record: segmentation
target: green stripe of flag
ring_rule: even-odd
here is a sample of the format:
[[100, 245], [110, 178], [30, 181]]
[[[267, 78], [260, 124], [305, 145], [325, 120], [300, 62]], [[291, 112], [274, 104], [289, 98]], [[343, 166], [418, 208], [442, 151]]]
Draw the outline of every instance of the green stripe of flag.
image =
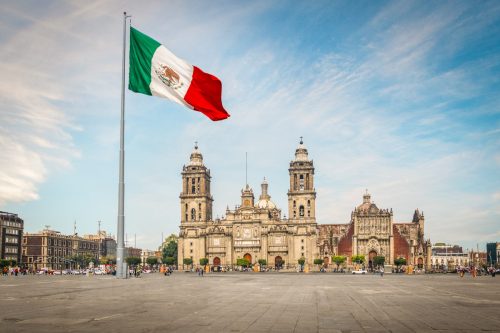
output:
[[151, 61], [156, 50], [161, 44], [150, 37], [140, 32], [134, 28], [130, 26], [130, 41], [129, 64], [129, 90], [140, 93], [151, 95], [150, 85], [151, 81]]

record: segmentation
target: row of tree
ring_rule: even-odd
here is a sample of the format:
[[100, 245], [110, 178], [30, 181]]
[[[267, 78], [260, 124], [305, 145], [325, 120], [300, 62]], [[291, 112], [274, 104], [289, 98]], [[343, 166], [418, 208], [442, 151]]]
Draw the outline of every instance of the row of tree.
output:
[[0, 268], [3, 269], [5, 267], [13, 267], [17, 265], [17, 261], [15, 260], [0, 259]]
[[[347, 260], [347, 256], [332, 256], [332, 262], [336, 264], [338, 267], [344, 264]], [[365, 263], [366, 259], [364, 255], [356, 255], [351, 257], [351, 262], [361, 264]], [[374, 265], [379, 266], [384, 265], [385, 261], [385, 256], [375, 256], [372, 261]], [[243, 258], [238, 258], [236, 264], [239, 266], [247, 267], [251, 264], [248, 259]], [[406, 258], [398, 258], [394, 260], [394, 264], [398, 266], [406, 265]], [[184, 258], [183, 262], [185, 266], [186, 265], [192, 265], [194, 261], [190, 258]], [[201, 258], [199, 261], [200, 265], [207, 265], [209, 261], [208, 258]], [[325, 261], [322, 259], [314, 259], [314, 265], [322, 265]], [[259, 259], [258, 263], [263, 266], [267, 265], [267, 261], [264, 259]], [[305, 264], [305, 258], [298, 259], [298, 264], [302, 266]], [[284, 264], [284, 261], [281, 261], [281, 264]]]

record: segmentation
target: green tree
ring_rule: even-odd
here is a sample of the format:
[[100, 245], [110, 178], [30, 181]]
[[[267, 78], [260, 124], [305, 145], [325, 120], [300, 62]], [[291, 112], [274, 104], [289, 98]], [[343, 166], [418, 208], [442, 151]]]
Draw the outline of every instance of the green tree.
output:
[[346, 256], [332, 256], [332, 260], [337, 266], [337, 270], [341, 264], [342, 266], [346, 261], [347, 260]]
[[173, 257], [175, 261], [177, 261], [178, 255], [178, 250], [176, 237], [175, 239], [171, 237], [171, 236], [167, 238], [167, 241], [162, 249], [162, 261], [165, 262], [166, 257]]
[[125, 260], [129, 266], [135, 266], [140, 264], [141, 262], [141, 258], [137, 257], [127, 257]]
[[208, 264], [209, 260], [208, 258], [202, 258], [199, 260], [200, 264], [200, 265], [204, 266]]
[[322, 265], [324, 261], [323, 259], [314, 259], [313, 263], [316, 265]]
[[360, 264], [365, 262], [365, 256], [363, 255], [355, 255], [351, 257], [352, 262], [355, 263], [356, 263]]
[[248, 267], [250, 264], [249, 260], [242, 258], [238, 258], [237, 261], [237, 265], [239, 266]]
[[4, 259], [0, 259], [0, 268], [8, 267], [10, 266], [12, 267], [17, 265], [17, 261], [16, 260]]
[[406, 265], [406, 259], [401, 257], [400, 258], [396, 258], [394, 261], [394, 263], [398, 268], [403, 265]]
[[185, 265], [189, 265], [188, 266], [193, 264], [193, 259], [191, 258], [184, 258], [183, 260], [183, 264]]
[[259, 265], [263, 266], [267, 265], [267, 261], [264, 259], [259, 259], [258, 261]]
[[158, 263], [158, 258], [154, 257], [149, 257], [146, 259], [146, 263], [151, 266], [159, 264]]
[[176, 259], [173, 257], [166, 257], [163, 259], [163, 263], [170, 266], [170, 265], [174, 265], [176, 263]]
[[298, 264], [302, 266], [305, 264], [305, 258], [303, 257], [299, 259], [298, 260]]
[[373, 259], [373, 263], [377, 266], [383, 266], [385, 262], [385, 257], [383, 256], [375, 256]]

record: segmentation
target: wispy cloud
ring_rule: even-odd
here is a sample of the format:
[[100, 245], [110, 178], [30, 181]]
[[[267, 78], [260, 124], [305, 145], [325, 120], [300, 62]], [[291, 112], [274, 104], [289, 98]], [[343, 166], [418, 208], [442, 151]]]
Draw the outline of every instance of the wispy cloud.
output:
[[[270, 192], [280, 207], [286, 210], [287, 166], [299, 137], [303, 135], [316, 166], [318, 223], [347, 223], [351, 211], [367, 187], [378, 205], [394, 208], [396, 221], [408, 221], [416, 207], [426, 212], [428, 237], [468, 242], [494, 234], [499, 216], [498, 198], [500, 151], [498, 75], [499, 56], [487, 49], [476, 55], [467, 45], [478, 40], [489, 43], [491, 39], [480, 38], [499, 21], [499, 5], [488, 1], [480, 8], [465, 2], [427, 6], [417, 2], [393, 2], [367, 15], [368, 19], [339, 33], [329, 20], [329, 4], [304, 10], [267, 2], [206, 4], [194, 2], [173, 1], [168, 10], [157, 4], [125, 4], [134, 16], [132, 22], [165, 43], [179, 55], [222, 78], [224, 101], [232, 116], [228, 121], [210, 125], [198, 115], [182, 113], [176, 106], [164, 106], [166, 102], [133, 95], [128, 98], [128, 158], [128, 229], [147, 247], [154, 248], [159, 241], [155, 230], [178, 231], [178, 171], [189, 156], [191, 143], [198, 139], [214, 178], [215, 214], [221, 215], [239, 201], [239, 190], [244, 184], [244, 151], [250, 152], [250, 182], [256, 188], [264, 175], [270, 179]], [[57, 168], [67, 167], [78, 158], [95, 161], [94, 173], [116, 169], [110, 152], [117, 144], [117, 109], [119, 105], [120, 55], [120, 13], [124, 9], [121, 4], [96, 2], [86, 3], [65, 3], [35, 12], [26, 7], [6, 6], [13, 23], [7, 24], [8, 34], [0, 34], [2, 40], [0, 95], [0, 155], [15, 154], [16, 162], [0, 170], [0, 203], [36, 200], [40, 187]], [[114, 220], [115, 192], [106, 193], [106, 219]], [[483, 229], [470, 233], [473, 221], [481, 221]], [[149, 222], [151, 231], [143, 231], [144, 219]], [[110, 178], [109, 174], [98, 179], [101, 184]], [[339, 4], [334, 11], [343, 11]]]

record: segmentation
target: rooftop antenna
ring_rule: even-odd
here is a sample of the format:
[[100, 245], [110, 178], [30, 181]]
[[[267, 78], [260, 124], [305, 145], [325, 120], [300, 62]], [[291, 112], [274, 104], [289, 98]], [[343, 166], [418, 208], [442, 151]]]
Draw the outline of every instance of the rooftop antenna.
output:
[[100, 238], [101, 232], [101, 220], [98, 220], [98, 234]]
[[76, 220], [74, 220], [74, 235], [76, 235]]
[[51, 225], [43, 225], [45, 226], [45, 230], [49, 230], [50, 226]]

